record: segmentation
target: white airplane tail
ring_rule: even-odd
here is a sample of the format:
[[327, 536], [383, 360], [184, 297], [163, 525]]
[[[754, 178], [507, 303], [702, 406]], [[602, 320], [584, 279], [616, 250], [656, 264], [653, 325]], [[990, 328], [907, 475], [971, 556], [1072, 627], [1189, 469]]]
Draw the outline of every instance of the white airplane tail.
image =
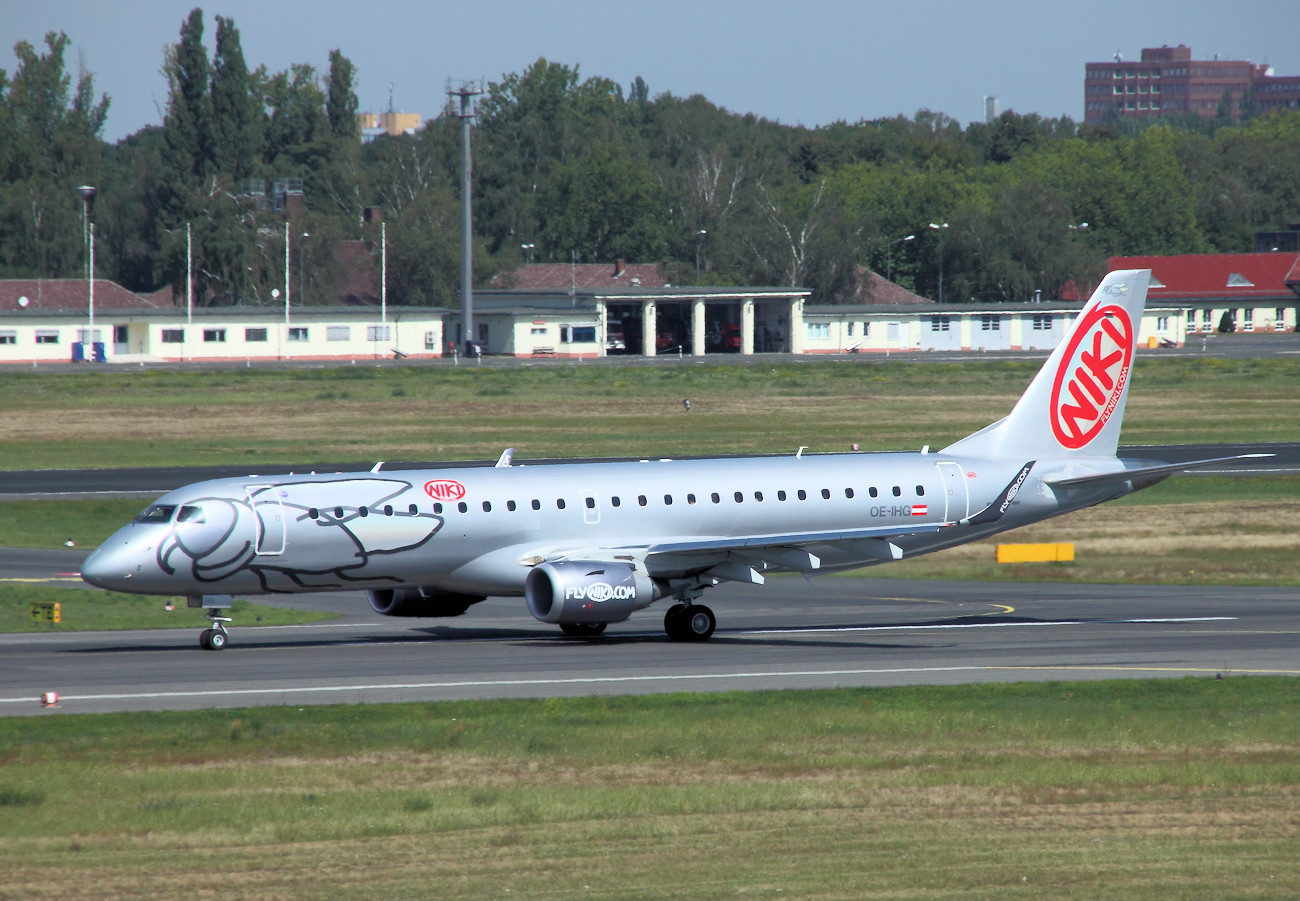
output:
[[1107, 275], [1008, 416], [944, 449], [945, 453], [991, 458], [1041, 459], [1067, 457], [1112, 457], [1116, 454], [1136, 343], [1150, 278], [1150, 270], [1116, 270]]

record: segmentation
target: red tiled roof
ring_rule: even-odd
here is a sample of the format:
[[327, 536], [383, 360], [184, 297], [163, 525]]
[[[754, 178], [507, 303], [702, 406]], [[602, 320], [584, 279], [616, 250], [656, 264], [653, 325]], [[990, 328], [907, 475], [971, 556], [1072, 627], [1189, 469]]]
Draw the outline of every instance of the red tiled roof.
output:
[[[0, 311], [14, 311], [23, 309], [50, 311], [75, 311], [88, 309], [88, 282], [83, 279], [31, 279], [27, 280], [0, 280]], [[171, 289], [167, 288], [146, 296], [134, 293], [112, 281], [96, 278], [95, 283], [95, 310], [134, 310], [150, 308], [172, 308], [174, 304]], [[27, 304], [20, 303], [21, 298], [27, 298]]]
[[1259, 300], [1280, 299], [1293, 300], [1295, 295], [1287, 282], [1297, 282], [1300, 277], [1295, 274], [1300, 268], [1300, 257], [1291, 253], [1255, 253], [1251, 254], [1232, 254], [1113, 257], [1109, 260], [1110, 269], [1148, 268], [1152, 270], [1152, 283], [1147, 297], [1152, 300]]
[[860, 265], [854, 265], [854, 283], [847, 296], [842, 298], [841, 302], [898, 305], [931, 304], [932, 300], [916, 294]]
[[619, 262], [606, 264], [528, 264], [509, 272], [498, 273], [492, 280], [492, 288], [526, 291], [543, 291], [566, 290], [573, 286], [580, 290], [627, 288], [631, 287], [658, 288], [668, 286], [669, 282], [657, 264], [629, 264]]

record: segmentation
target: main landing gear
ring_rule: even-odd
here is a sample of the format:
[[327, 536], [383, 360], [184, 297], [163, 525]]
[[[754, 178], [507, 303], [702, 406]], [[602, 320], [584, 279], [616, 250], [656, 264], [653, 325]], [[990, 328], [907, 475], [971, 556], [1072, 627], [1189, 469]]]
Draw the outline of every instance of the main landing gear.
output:
[[664, 627], [668, 637], [674, 641], [687, 641], [702, 642], [708, 640], [716, 629], [716, 617], [709, 607], [697, 604], [679, 603], [669, 609], [665, 614]]

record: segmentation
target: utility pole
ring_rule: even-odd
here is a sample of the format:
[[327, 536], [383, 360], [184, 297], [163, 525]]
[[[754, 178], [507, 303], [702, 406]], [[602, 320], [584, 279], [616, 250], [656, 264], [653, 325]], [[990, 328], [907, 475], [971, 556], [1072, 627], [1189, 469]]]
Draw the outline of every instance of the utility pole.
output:
[[461, 139], [462, 161], [461, 186], [461, 293], [463, 340], [466, 355], [477, 355], [477, 346], [474, 342], [472, 280], [471, 131], [473, 114], [472, 105], [473, 97], [484, 94], [482, 79], [477, 82], [469, 80], [454, 85], [449, 78], [447, 85], [448, 97], [459, 97], [459, 111], [455, 113], [461, 120]]

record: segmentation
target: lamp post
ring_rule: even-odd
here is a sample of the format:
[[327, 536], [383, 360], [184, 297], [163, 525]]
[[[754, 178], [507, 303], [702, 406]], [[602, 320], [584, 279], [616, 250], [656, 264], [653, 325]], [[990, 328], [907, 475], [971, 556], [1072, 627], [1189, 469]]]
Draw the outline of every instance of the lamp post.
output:
[[299, 265], [299, 301], [300, 305], [305, 305], [305, 293], [304, 289], [305, 269], [305, 239], [310, 237], [309, 232], [303, 232], [300, 237], [304, 240], [300, 242], [299, 254], [300, 258]]
[[700, 280], [700, 272], [701, 268], [700, 259], [701, 247], [702, 241], [707, 234], [707, 230], [701, 229], [695, 233], [696, 253], [695, 265], [696, 273], [696, 285]]
[[76, 189], [83, 201], [83, 245], [88, 285], [88, 330], [84, 347], [85, 361], [92, 361], [94, 352], [94, 287], [93, 264], [93, 225], [89, 219], [89, 208], [96, 193], [96, 187], [89, 185], [82, 185]]
[[521, 251], [524, 253], [526, 265], [531, 265], [531, 258], [532, 252], [535, 248], [535, 243], [526, 243], [521, 245]]
[[[938, 299], [938, 303], [942, 304], [943, 300], [943, 263], [942, 244], [940, 239], [938, 250], [939, 266]], [[927, 226], [938, 233], [941, 230], [949, 228], [949, 224], [945, 222], [938, 224], [932, 222]]]
[[892, 281], [892, 246], [899, 243], [915, 241], [915, 234], [910, 234], [887, 243], [887, 281]]

